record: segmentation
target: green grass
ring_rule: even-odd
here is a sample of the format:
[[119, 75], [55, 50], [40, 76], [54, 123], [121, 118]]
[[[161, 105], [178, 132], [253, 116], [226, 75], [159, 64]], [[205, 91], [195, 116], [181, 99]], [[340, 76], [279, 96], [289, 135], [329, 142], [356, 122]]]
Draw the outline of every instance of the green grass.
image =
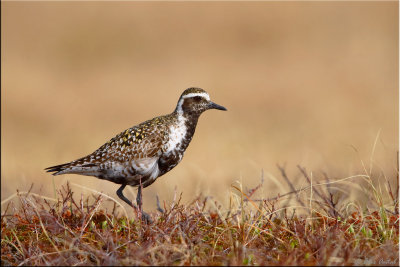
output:
[[[320, 177], [307, 172], [305, 168], [298, 166], [299, 172], [308, 184], [304, 189], [296, 190], [283, 167], [278, 166], [284, 179], [293, 190], [268, 199], [260, 198], [259, 192], [262, 184], [250, 190], [243, 190], [240, 184], [232, 185], [229, 208], [224, 208], [210, 197], [199, 196], [190, 203], [182, 204], [179, 197], [172, 203], [164, 204], [165, 213], [152, 212], [153, 223], [147, 224], [130, 215], [137, 213], [119, 206], [116, 201], [98, 192], [85, 199], [81, 198], [77, 200], [68, 184], [56, 194], [56, 200], [29, 193], [17, 193], [18, 202], [8, 200], [1, 215], [1, 265], [355, 265], [398, 265], [399, 231], [398, 182], [396, 187], [387, 182], [385, 191], [377, 190], [381, 187], [371, 175], [358, 175], [332, 181], [324, 174]], [[363, 180], [364, 191], [369, 200], [361, 204], [344, 196], [339, 186], [344, 181], [352, 181], [354, 177]], [[105, 201], [111, 201], [115, 207], [110, 211], [103, 209]]]

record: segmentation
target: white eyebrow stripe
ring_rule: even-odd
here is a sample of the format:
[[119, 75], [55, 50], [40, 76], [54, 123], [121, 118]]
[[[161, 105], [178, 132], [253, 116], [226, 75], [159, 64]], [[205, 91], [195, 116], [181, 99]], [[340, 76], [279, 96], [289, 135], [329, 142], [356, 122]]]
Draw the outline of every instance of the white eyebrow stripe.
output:
[[203, 97], [207, 100], [210, 101], [210, 98], [208, 94], [206, 93], [191, 93], [186, 95], [185, 95], [181, 98], [188, 98], [198, 96]]

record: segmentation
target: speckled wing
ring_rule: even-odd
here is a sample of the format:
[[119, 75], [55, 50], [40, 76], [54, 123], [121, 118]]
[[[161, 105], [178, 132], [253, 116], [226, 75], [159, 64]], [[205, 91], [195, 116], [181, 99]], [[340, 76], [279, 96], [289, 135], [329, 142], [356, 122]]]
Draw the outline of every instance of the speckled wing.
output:
[[141, 124], [140, 125], [130, 128], [111, 139], [109, 142], [100, 147], [100, 148], [90, 155], [91, 159], [100, 163], [107, 161], [126, 162], [132, 160], [136, 160], [153, 157], [159, 155], [164, 138], [163, 132], [159, 127], [156, 131], [145, 125]]
[[48, 172], [55, 172], [54, 175], [71, 173], [94, 176], [112, 181], [118, 182], [122, 179], [126, 180], [127, 184], [136, 185], [139, 178], [143, 177], [156, 178], [159, 172], [157, 162], [162, 152], [162, 148], [167, 136], [166, 128], [162, 125], [162, 121], [157, 118], [143, 123], [128, 129], [122, 132], [91, 154], [87, 156], [66, 164], [54, 166], [47, 169]]

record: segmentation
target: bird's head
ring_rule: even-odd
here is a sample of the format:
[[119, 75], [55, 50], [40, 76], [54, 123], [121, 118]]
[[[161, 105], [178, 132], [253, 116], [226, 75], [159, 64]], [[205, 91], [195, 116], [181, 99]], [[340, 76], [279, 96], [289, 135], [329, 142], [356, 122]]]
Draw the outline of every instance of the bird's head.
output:
[[226, 108], [215, 103], [211, 101], [208, 93], [204, 90], [200, 88], [193, 87], [185, 90], [180, 97], [175, 111], [181, 114], [196, 114], [200, 115], [203, 112], [209, 109], [227, 110]]

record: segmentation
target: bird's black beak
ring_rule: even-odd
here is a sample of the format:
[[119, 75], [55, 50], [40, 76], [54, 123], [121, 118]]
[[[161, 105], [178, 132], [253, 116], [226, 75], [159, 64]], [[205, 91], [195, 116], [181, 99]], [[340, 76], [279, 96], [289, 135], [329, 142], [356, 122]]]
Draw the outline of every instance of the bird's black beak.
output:
[[209, 104], [209, 109], [215, 109], [227, 111], [227, 110], [226, 108], [222, 106], [217, 104], [210, 101]]

